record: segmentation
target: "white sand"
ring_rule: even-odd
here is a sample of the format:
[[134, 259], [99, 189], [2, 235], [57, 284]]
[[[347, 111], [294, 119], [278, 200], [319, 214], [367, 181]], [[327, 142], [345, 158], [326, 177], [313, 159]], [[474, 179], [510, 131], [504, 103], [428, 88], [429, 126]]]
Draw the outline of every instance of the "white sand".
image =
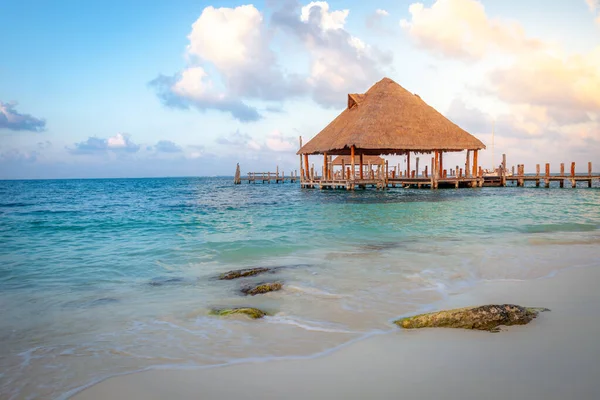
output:
[[452, 297], [439, 308], [496, 303], [513, 303], [526, 306], [547, 307], [553, 311], [541, 315], [529, 325], [509, 328], [496, 334], [463, 330], [435, 329], [409, 331], [398, 329], [389, 334], [373, 337], [342, 348], [328, 355], [311, 359], [261, 362], [198, 370], [156, 370], [112, 378], [79, 393], [74, 399], [307, 399], [545, 399], [600, 399], [600, 266], [566, 271], [552, 278], [534, 281], [486, 283], [466, 294]]

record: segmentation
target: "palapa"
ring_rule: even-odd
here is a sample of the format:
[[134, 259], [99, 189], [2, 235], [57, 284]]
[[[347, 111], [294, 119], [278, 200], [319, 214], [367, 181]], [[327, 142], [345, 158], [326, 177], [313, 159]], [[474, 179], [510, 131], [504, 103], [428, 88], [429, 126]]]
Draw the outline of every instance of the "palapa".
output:
[[300, 149], [297, 154], [320, 154], [347, 155], [351, 153], [351, 147], [355, 146], [357, 154], [373, 155], [390, 154], [404, 154], [408, 152], [418, 152], [427, 153], [437, 150], [447, 152], [451, 151], [478, 150], [487, 148], [482, 142], [452, 122], [426, 103], [417, 95], [411, 93], [389, 78], [384, 78], [371, 87], [365, 94], [348, 94], [348, 107], [324, 129]]

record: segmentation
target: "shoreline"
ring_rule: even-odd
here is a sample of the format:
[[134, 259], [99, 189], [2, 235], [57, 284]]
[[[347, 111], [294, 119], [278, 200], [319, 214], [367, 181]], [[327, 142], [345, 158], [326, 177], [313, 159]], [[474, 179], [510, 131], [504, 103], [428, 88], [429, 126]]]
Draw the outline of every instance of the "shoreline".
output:
[[550, 277], [521, 281], [499, 281], [485, 282], [464, 293], [453, 295], [435, 305], [436, 309], [495, 303], [512, 303], [532, 307], [547, 307], [553, 311], [542, 314], [528, 325], [505, 328], [499, 333], [445, 329], [408, 330], [396, 329], [352, 340], [321, 353], [305, 356], [253, 361], [249, 358], [240, 362], [202, 367], [167, 369], [153, 369], [112, 377], [64, 395], [75, 400], [94, 400], [106, 398], [157, 399], [173, 396], [177, 398], [236, 398], [364, 398], [370, 396], [377, 398], [456, 398], [491, 399], [524, 398], [533, 399], [600, 398], [600, 382], [595, 378], [600, 371], [600, 349], [595, 340], [600, 333], [600, 297], [595, 282], [600, 282], [600, 265], [562, 270]]

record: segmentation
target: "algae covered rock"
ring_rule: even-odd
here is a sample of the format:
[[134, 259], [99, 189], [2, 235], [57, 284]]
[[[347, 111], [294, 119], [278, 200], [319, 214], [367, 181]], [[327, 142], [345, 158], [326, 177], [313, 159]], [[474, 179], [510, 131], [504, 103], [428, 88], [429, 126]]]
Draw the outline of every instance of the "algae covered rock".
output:
[[225, 308], [215, 309], [211, 310], [210, 314], [213, 315], [220, 316], [241, 315], [245, 315], [252, 319], [258, 319], [262, 318], [267, 315], [267, 313], [259, 309], [251, 307], [238, 307], [234, 308]]
[[264, 282], [266, 283], [261, 283], [257, 285], [250, 285], [244, 286], [240, 289], [243, 294], [255, 296], [256, 295], [281, 290], [283, 285], [279, 282]]
[[524, 325], [528, 323], [533, 319], [541, 312], [550, 310], [543, 308], [531, 308], [510, 304], [503, 304], [501, 305], [487, 305], [476, 307], [471, 307], [441, 311], [403, 318], [393, 322], [399, 326], [406, 329], [412, 329], [434, 327], [457, 328], [468, 329], [485, 330], [497, 332], [499, 326], [503, 325], [507, 326], [512, 325]]
[[221, 280], [230, 280], [245, 277], [253, 276], [264, 273], [269, 272], [273, 270], [272, 268], [260, 267], [252, 268], [236, 270], [229, 271], [220, 275], [219, 278]]

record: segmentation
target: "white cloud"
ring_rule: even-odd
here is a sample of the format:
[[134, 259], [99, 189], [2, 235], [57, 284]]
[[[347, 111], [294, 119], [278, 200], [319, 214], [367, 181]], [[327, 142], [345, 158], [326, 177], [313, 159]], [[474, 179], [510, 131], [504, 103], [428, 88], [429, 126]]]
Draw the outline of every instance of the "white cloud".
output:
[[[192, 26], [186, 51], [186, 67], [173, 76], [160, 76], [151, 82], [161, 100], [168, 106], [183, 108], [193, 107], [202, 111], [213, 109], [228, 112], [235, 118], [243, 122], [259, 120], [261, 116], [251, 101], [278, 102], [291, 98], [308, 95], [321, 104], [343, 106], [346, 93], [365, 89], [383, 76], [381, 66], [391, 63], [391, 56], [371, 47], [361, 39], [349, 33], [344, 27], [350, 10], [332, 10], [326, 1], [314, 1], [304, 6], [287, 2], [273, 12], [270, 20], [266, 21], [264, 15], [251, 4], [232, 8], [222, 8], [206, 7]], [[278, 38], [290, 42], [290, 36], [295, 43], [279, 51], [279, 57], [308, 57], [311, 66], [308, 70], [301, 64], [294, 66], [294, 72], [287, 71], [279, 65], [278, 55], [271, 48]]]
[[343, 29], [350, 11], [347, 9], [343, 10], [331, 11], [328, 3], [324, 1], [314, 1], [301, 8], [300, 21], [307, 23], [313, 23], [317, 25], [325, 31], [330, 30]]
[[414, 3], [409, 6], [411, 20], [401, 20], [400, 25], [420, 46], [432, 50], [441, 55], [451, 57], [460, 57], [478, 59], [493, 51], [503, 51], [513, 53], [523, 53], [537, 49], [541, 46], [538, 40], [527, 38], [521, 25], [517, 23], [492, 19], [487, 16], [482, 3], [476, 0], [437, 0], [431, 7], [427, 7], [421, 3]]
[[[527, 36], [520, 24], [489, 18], [482, 4], [476, 0], [438, 0], [429, 7], [417, 2], [409, 7], [412, 19], [400, 22], [404, 28], [418, 44], [436, 54], [459, 59], [463, 58], [483, 60], [479, 67], [486, 69], [484, 83], [479, 90], [502, 101], [514, 114], [514, 126], [530, 135], [540, 134], [549, 130], [575, 124], [594, 124], [600, 114], [600, 46], [585, 53], [573, 54], [554, 45]], [[494, 62], [493, 54], [496, 50], [502, 53], [501, 63]]]
[[591, 12], [596, 12], [596, 11], [600, 6], [600, 0], [585, 0]]
[[383, 16], [389, 16], [389, 12], [383, 9], [378, 9], [374, 12], [378, 15]]

